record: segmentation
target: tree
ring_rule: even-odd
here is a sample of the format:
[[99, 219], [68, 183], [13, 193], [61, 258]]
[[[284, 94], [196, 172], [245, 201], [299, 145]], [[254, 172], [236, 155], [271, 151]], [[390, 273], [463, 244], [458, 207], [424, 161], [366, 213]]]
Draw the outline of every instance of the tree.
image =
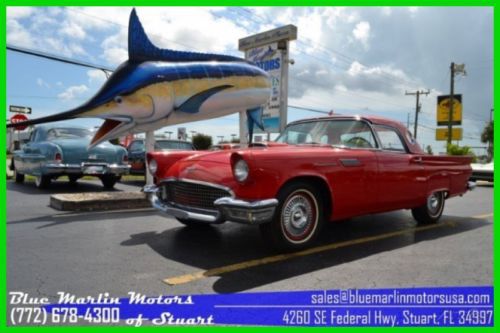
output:
[[447, 147], [447, 153], [448, 155], [459, 156], [471, 156], [473, 157], [473, 161], [474, 163], [477, 159], [474, 153], [471, 148], [472, 147], [466, 146], [461, 146], [454, 144], [448, 144]]
[[427, 144], [426, 149], [427, 154], [432, 155], [433, 155], [433, 151], [431, 146], [429, 144], [428, 146]]
[[211, 136], [198, 133], [192, 137], [192, 142], [194, 146], [197, 150], [205, 150], [209, 149], [212, 145], [212, 138]]
[[485, 127], [481, 135], [481, 142], [486, 143], [488, 143], [488, 155], [490, 161], [493, 157], [493, 150], [494, 134], [494, 130], [493, 121], [490, 121]]

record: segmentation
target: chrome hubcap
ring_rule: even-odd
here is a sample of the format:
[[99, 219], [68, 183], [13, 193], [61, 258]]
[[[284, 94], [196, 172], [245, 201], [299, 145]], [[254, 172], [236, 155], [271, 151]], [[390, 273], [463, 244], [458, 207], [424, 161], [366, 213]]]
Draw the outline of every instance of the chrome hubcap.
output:
[[440, 198], [434, 193], [435, 194], [430, 195], [427, 200], [427, 207], [430, 214], [434, 215], [438, 213], [440, 208]]
[[296, 194], [291, 197], [285, 204], [283, 208], [283, 212], [282, 219], [284, 227], [286, 232], [293, 237], [300, 237], [308, 230], [310, 226], [313, 221], [314, 215], [314, 209], [310, 201], [304, 196], [300, 194]]

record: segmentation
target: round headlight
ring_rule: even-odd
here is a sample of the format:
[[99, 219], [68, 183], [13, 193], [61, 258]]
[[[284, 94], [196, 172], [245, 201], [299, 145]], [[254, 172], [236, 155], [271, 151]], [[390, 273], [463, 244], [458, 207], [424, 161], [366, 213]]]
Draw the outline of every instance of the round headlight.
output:
[[157, 170], [157, 164], [156, 160], [152, 159], [151, 159], [148, 164], [148, 166], [149, 170], [152, 175], [155, 175]]
[[249, 172], [248, 164], [242, 159], [239, 159], [234, 165], [233, 170], [234, 176], [236, 180], [242, 182], [246, 180], [248, 176]]

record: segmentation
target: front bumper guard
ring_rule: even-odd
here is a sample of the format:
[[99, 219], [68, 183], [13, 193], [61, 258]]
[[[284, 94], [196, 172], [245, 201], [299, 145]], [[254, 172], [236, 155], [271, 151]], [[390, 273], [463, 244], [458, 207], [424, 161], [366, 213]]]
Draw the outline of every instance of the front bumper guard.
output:
[[248, 201], [226, 197], [215, 200], [214, 204], [218, 210], [215, 215], [190, 211], [186, 209], [173, 206], [161, 201], [157, 195], [159, 188], [154, 185], [147, 185], [143, 188], [143, 192], [150, 194], [150, 200], [153, 207], [164, 214], [182, 219], [190, 219], [208, 223], [217, 223], [224, 220], [250, 225], [256, 225], [270, 222], [274, 215], [275, 210], [278, 203], [278, 199], [269, 199], [254, 201]]
[[[130, 165], [111, 164], [103, 163], [89, 164], [91, 163], [74, 164], [48, 163], [43, 166], [44, 174], [72, 174], [95, 175], [104, 175], [108, 174], [121, 175], [128, 174], [130, 169]], [[86, 167], [94, 166], [101, 167], [102, 171], [97, 172], [93, 173], [86, 173]]]

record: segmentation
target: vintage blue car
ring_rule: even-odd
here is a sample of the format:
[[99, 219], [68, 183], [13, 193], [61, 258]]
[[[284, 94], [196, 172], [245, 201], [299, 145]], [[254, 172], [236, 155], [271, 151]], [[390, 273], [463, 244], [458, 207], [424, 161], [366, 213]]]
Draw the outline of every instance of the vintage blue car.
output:
[[56, 179], [61, 176], [68, 176], [70, 183], [76, 183], [79, 178], [89, 175], [99, 177], [105, 188], [112, 188], [121, 176], [129, 172], [128, 158], [126, 149], [108, 142], [99, 145], [89, 150], [88, 147], [93, 133], [89, 129], [73, 126], [52, 124], [37, 127], [32, 131], [29, 140], [21, 149], [14, 152], [11, 167], [14, 172], [16, 183], [23, 183], [26, 174], [36, 177], [35, 183], [38, 188], [45, 188], [49, 186], [52, 179]]

